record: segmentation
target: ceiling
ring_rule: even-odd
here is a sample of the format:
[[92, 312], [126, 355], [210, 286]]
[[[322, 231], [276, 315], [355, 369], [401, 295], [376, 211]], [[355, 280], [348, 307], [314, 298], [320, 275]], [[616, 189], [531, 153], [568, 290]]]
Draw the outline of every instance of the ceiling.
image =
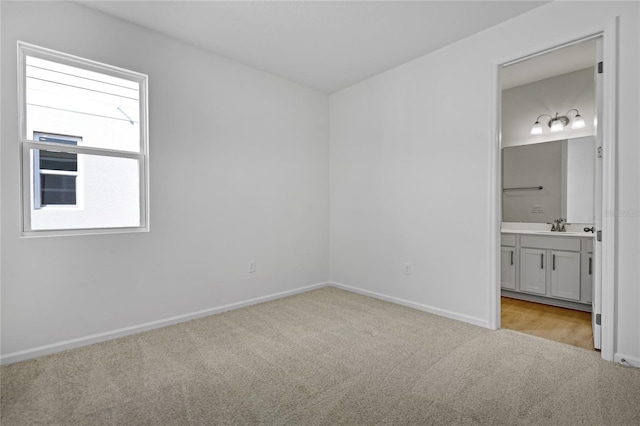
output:
[[595, 66], [597, 62], [596, 49], [596, 39], [591, 39], [586, 41], [575, 43], [568, 46], [559, 48], [510, 65], [503, 68], [501, 72], [501, 79], [502, 89], [504, 90], [541, 80]]
[[306, 86], [328, 93], [334, 92], [421, 56], [547, 3], [545, 1], [191, 1], [77, 1], [88, 7], [159, 32], [214, 53], [280, 76]]

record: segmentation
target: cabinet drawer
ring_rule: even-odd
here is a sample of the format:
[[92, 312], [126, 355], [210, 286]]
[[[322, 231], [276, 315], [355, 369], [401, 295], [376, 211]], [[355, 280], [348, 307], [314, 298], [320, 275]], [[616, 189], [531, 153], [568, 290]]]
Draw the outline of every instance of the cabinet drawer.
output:
[[501, 234], [501, 245], [504, 246], [515, 246], [516, 244], [516, 236], [514, 235], [505, 234]]
[[551, 236], [523, 236], [521, 238], [521, 247], [525, 247], [541, 249], [548, 249], [572, 251], [580, 251], [580, 238], [567, 238]]

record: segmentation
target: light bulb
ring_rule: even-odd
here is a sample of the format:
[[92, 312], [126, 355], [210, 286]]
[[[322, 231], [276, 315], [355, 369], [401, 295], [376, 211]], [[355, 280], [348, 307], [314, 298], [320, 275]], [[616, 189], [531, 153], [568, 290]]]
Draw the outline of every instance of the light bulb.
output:
[[585, 127], [585, 121], [581, 115], [577, 114], [572, 123], [571, 129], [580, 129]]
[[564, 126], [563, 125], [561, 121], [557, 119], [554, 119], [553, 121], [552, 119], [551, 132], [555, 132], [562, 131]]
[[530, 134], [533, 135], [538, 135], [542, 134], [542, 127], [541, 125], [537, 120], [532, 127], [531, 130]]

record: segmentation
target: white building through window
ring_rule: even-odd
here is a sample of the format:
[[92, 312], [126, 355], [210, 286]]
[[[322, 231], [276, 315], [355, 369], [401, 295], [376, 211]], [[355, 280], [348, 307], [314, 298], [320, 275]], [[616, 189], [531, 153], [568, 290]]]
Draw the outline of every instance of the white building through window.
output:
[[148, 230], [148, 155], [146, 105], [147, 79], [145, 75], [19, 42], [20, 102], [21, 119], [23, 236]]

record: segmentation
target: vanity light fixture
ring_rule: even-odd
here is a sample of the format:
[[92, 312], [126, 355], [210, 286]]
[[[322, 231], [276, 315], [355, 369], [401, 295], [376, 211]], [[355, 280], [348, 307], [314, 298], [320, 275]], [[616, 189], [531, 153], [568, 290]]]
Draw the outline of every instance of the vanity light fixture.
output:
[[[542, 117], [546, 116], [550, 118], [548, 122], [551, 132], [556, 132], [560, 131], [571, 122], [571, 129], [580, 129], [585, 127], [585, 122], [577, 109], [570, 109], [565, 115], [561, 116], [556, 113], [555, 117], [548, 114], [540, 114], [531, 129], [531, 135], [540, 135], [544, 132], [542, 126], [539, 121]], [[568, 116], [574, 110], [576, 114], [572, 122]]]

